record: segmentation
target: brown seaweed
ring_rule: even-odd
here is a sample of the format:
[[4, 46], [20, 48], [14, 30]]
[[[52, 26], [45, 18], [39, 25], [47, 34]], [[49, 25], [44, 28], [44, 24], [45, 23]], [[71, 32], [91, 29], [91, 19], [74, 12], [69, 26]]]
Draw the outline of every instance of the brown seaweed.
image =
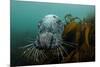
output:
[[[65, 25], [63, 34], [62, 37], [63, 35], [63, 40], [67, 42], [71, 40], [68, 40], [74, 38], [71, 42], [73, 43], [77, 43], [78, 47], [77, 45], [76, 49], [72, 50], [67, 57], [64, 58], [65, 60], [61, 62], [72, 62], [87, 61], [91, 61], [95, 60], [95, 20], [94, 16], [90, 16], [86, 17], [83, 21], [82, 19], [81, 23], [78, 23], [75, 21], [74, 20], [69, 22], [69, 23]], [[70, 15], [71, 17], [73, 16], [71, 15]], [[71, 34], [72, 33], [74, 34]]]

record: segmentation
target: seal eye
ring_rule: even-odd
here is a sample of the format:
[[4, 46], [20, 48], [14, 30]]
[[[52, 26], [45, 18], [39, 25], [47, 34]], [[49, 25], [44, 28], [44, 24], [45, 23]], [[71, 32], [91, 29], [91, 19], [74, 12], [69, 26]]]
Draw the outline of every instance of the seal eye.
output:
[[53, 16], [53, 18], [56, 18], [56, 16]]
[[61, 22], [61, 20], [58, 20], [58, 22]]
[[58, 23], [60, 25], [61, 20], [59, 20], [55, 23]]

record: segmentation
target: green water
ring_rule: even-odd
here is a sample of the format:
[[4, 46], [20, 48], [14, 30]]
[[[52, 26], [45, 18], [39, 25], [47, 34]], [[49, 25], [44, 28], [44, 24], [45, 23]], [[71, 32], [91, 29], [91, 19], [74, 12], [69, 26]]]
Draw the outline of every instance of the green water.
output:
[[31, 2], [22, 2], [11, 0], [12, 4], [11, 5], [11, 48], [12, 54], [13, 58], [12, 56], [13, 61], [12, 59], [13, 63], [11, 63], [16, 65], [17, 63], [17, 56], [19, 55], [15, 56], [15, 53], [19, 46], [20, 47], [26, 45], [30, 42], [28, 41], [34, 40], [37, 34], [37, 25], [38, 21], [40, 21], [45, 15], [50, 14], [54, 14], [60, 17], [62, 21], [64, 21], [64, 17], [66, 13], [67, 14], [69, 13], [82, 19], [88, 15], [90, 14], [94, 15], [95, 13], [95, 6], [87, 5], [81, 5], [67, 4], [63, 4], [51, 3], [47, 3]]

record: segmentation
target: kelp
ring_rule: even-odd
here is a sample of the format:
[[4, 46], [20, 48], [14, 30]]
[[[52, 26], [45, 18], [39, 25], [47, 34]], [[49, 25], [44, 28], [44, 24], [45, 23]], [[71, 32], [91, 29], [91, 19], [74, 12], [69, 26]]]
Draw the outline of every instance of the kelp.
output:
[[[77, 23], [74, 19], [72, 22], [72, 17], [74, 17], [70, 14], [69, 14], [66, 16], [65, 17], [70, 19], [70, 22], [66, 23], [65, 28], [64, 26], [64, 31], [62, 36], [64, 41], [69, 42], [67, 41], [71, 41], [69, 40], [73, 38], [75, 39], [70, 42], [75, 43], [77, 43], [78, 46], [76, 46], [76, 49], [72, 50], [66, 58], [65, 56], [65, 60], [61, 62], [72, 62], [87, 61], [91, 61], [95, 60], [95, 20], [94, 16], [88, 16], [84, 19], [79, 22], [81, 23]], [[72, 33], [74, 34], [71, 34]]]

